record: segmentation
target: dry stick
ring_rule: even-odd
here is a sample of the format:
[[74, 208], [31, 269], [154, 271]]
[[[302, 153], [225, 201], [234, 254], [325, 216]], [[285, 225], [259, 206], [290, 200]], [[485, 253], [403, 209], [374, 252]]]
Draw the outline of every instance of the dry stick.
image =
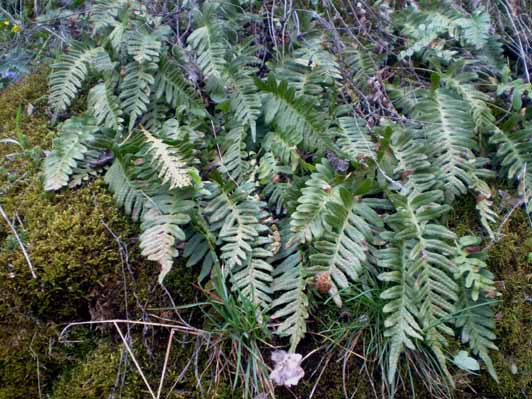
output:
[[115, 321], [114, 323], [113, 323], [118, 332], [119, 333], [122, 340], [135, 365], [141, 376], [152, 397], [152, 398], [157, 399], [140, 366], [137, 361], [135, 356], [128, 344], [127, 341], [118, 325]]
[[166, 352], [162, 371], [160, 381], [159, 387], [157, 393], [157, 397], [155, 398], [159, 399], [160, 397], [163, 386], [164, 381], [169, 357], [173, 339], [175, 330], [173, 328], [170, 332], [170, 336], [169, 338]]
[[34, 279], [37, 279], [37, 275], [36, 275], [32, 264], [29, 255], [26, 250], [25, 247], [16, 230], [12, 223], [10, 221], [1, 205], [0, 206], [0, 213], [12, 231], [22, 251], [30, 269], [31, 274]]
[[29, 349], [31, 353], [34, 357], [36, 361], [37, 375], [37, 381], [39, 398], [41, 399], [42, 397], [41, 387], [40, 368], [40, 363], [39, 358], [37, 354], [34, 350], [32, 346], [36, 335], [36, 333], [32, 336], [32, 340], [30, 344]]

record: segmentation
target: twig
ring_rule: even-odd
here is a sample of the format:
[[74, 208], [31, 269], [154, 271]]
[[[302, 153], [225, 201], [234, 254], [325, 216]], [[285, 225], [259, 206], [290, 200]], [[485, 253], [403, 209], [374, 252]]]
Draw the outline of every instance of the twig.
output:
[[9, 219], [7, 215], [1, 205], [0, 206], [0, 213], [12, 231], [23, 253], [28, 265], [33, 278], [37, 280], [37, 275], [36, 275], [30, 258], [21, 239], [20, 238], [14, 226]]
[[147, 326], [151, 326], [168, 328], [175, 329], [180, 332], [184, 332], [195, 335], [204, 335], [208, 332], [196, 328], [184, 325], [159, 323], [143, 321], [132, 320], [114, 319], [109, 320], [100, 320], [90, 321], [74, 322], [70, 323], [63, 329], [59, 335], [59, 339], [61, 340], [63, 335], [73, 326], [89, 325], [100, 324], [119, 324], [117, 323], [127, 324], [125, 323]]
[[139, 364], [137, 360], [121, 330], [119, 327], [117, 322], [113, 322], [113, 323], [119, 334], [126, 348], [132, 359], [132, 360], [136, 367], [150, 393], [152, 397], [152, 398], [156, 399], [156, 397]]
[[37, 378], [37, 382], [39, 398], [41, 399], [42, 397], [41, 385], [40, 370], [40, 363], [39, 358], [37, 354], [32, 347], [36, 334], [34, 334], [32, 338], [32, 340], [30, 344], [29, 349], [32, 355], [35, 359], [36, 360]]
[[157, 393], [157, 397], [155, 398], [159, 399], [161, 395], [162, 390], [165, 377], [166, 373], [167, 366], [170, 353], [173, 339], [175, 330], [173, 328], [170, 332], [170, 336], [169, 338], [166, 352], [162, 371], [159, 386]]

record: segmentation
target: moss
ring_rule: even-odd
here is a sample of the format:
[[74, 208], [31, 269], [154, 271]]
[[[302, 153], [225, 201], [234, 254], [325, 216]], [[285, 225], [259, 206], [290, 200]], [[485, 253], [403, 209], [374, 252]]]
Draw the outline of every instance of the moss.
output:
[[117, 376], [123, 367], [120, 364], [121, 351], [118, 346], [107, 343], [100, 343], [100, 345], [83, 360], [79, 364], [63, 374], [54, 387], [51, 399], [82, 399], [105, 398], [109, 397], [112, 393], [116, 392], [117, 396], [126, 399], [134, 399], [147, 397], [148, 393], [138, 373], [129, 371], [125, 374], [125, 378], [117, 380]]
[[532, 271], [529, 256], [532, 252], [532, 235], [529, 220], [524, 211], [520, 210], [515, 212], [509, 222], [502, 231], [504, 237], [490, 249], [489, 266], [496, 275], [497, 283], [502, 296], [501, 303], [497, 305], [495, 311], [499, 352], [494, 352], [492, 356], [499, 378], [499, 382], [494, 381], [486, 375], [482, 375], [473, 385], [486, 396], [505, 398], [522, 398], [532, 385], [532, 337], [530, 333], [532, 325], [532, 308], [530, 301], [532, 294], [532, 287], [531, 283]]

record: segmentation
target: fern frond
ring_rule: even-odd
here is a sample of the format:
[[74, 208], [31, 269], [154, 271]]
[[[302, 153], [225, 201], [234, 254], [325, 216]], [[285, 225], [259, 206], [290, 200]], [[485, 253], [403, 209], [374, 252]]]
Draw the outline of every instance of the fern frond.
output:
[[[450, 378], [446, 365], [446, 359], [442, 348], [448, 343], [444, 335], [454, 335], [453, 329], [449, 325], [457, 300], [458, 285], [450, 276], [454, 271], [454, 264], [449, 258], [456, 251], [450, 240], [455, 240], [455, 234], [435, 221], [450, 208], [439, 204], [442, 200], [442, 191], [434, 190], [423, 193], [413, 192], [404, 197], [395, 197], [394, 201], [397, 211], [394, 215], [388, 216], [384, 221], [393, 228], [394, 232], [385, 234], [385, 238], [402, 246], [407, 260], [406, 273], [413, 279], [411, 283], [416, 288], [414, 296], [418, 311], [416, 316], [423, 331], [424, 339], [431, 349], [445, 374]], [[384, 275], [383, 278], [390, 278], [390, 275]], [[393, 385], [393, 377], [389, 382]]]
[[273, 291], [280, 295], [272, 301], [271, 307], [274, 311], [271, 317], [273, 321], [281, 321], [276, 327], [277, 334], [290, 337], [290, 351], [295, 352], [298, 344], [304, 336], [306, 332], [306, 320], [309, 316], [308, 311], [309, 302], [306, 292], [306, 284], [305, 280], [307, 276], [304, 268], [303, 257], [301, 253], [296, 250], [296, 246], [287, 247], [286, 242], [290, 241], [289, 237], [285, 237], [285, 243], [279, 257], [282, 261], [275, 269], [273, 273], [274, 280], [273, 285]]
[[155, 80], [153, 76], [153, 72], [158, 67], [154, 64], [146, 64], [140, 65], [134, 62], [125, 66], [125, 76], [120, 85], [120, 99], [122, 107], [129, 117], [129, 130], [131, 131], [135, 125], [138, 118], [147, 111], [150, 100], [150, 93]]
[[123, 122], [122, 111], [120, 107], [120, 103], [118, 97], [114, 95], [112, 88], [107, 82], [102, 82], [93, 87], [88, 94], [88, 112], [94, 116], [99, 126], [112, 129], [118, 132], [121, 132], [123, 128]]
[[291, 231], [295, 233], [294, 238], [301, 242], [309, 242], [314, 239], [318, 239], [323, 235], [325, 231], [331, 229], [326, 217], [328, 204], [338, 198], [339, 185], [334, 185], [333, 180], [335, 176], [335, 171], [327, 160], [323, 159], [321, 163], [317, 165], [316, 170], [306, 182], [305, 187], [301, 190], [301, 195], [298, 199], [298, 205], [296, 211], [292, 214], [290, 223]]
[[457, 311], [456, 326], [462, 330], [460, 336], [462, 343], [467, 344], [473, 353], [479, 357], [484, 363], [488, 371], [494, 380], [498, 381], [496, 370], [489, 355], [490, 351], [498, 349], [494, 342], [496, 338], [494, 331], [495, 325], [493, 318], [492, 304], [483, 295], [476, 301], [472, 301], [469, 291], [462, 286], [460, 293], [460, 307]]
[[182, 188], [187, 187], [192, 185], [192, 181], [190, 173], [190, 169], [183, 156], [179, 153], [179, 149], [166, 143], [159, 138], [151, 134], [147, 130], [143, 130], [143, 133], [149, 146], [147, 152], [152, 158], [152, 164], [157, 166], [159, 173], [159, 177], [163, 184], [169, 183], [170, 189]]
[[497, 129], [490, 139], [490, 143], [497, 145], [497, 150], [496, 157], [499, 161], [504, 172], [509, 180], [517, 180], [519, 193], [521, 196], [528, 213], [532, 213], [532, 173], [531, 169], [532, 165], [532, 125], [529, 124], [519, 131], [513, 132], [507, 132]]
[[480, 132], [488, 132], [493, 130], [495, 126], [495, 118], [489, 106], [491, 101], [488, 95], [476, 89], [474, 83], [478, 78], [477, 74], [470, 72], [464, 72], [457, 74], [444, 74], [441, 76], [444, 84], [450, 89], [456, 92], [469, 106], [475, 126]]
[[198, 97], [181, 71], [179, 65], [166, 57], [162, 57], [159, 65], [159, 69], [156, 76], [156, 80], [154, 92], [157, 99], [163, 99], [174, 108], [180, 105], [190, 108], [202, 108], [201, 100]]
[[268, 249], [272, 242], [270, 236], [263, 234], [271, 232], [268, 225], [261, 224], [256, 227], [258, 233], [263, 235], [258, 236], [254, 244], [248, 261], [240, 267], [238, 266], [233, 269], [231, 273], [231, 281], [233, 285], [232, 289], [236, 291], [264, 309], [269, 305], [271, 301], [273, 276], [272, 278], [273, 267], [267, 259], [273, 256], [272, 252]]
[[386, 330], [384, 336], [390, 338], [389, 348], [387, 378], [390, 384], [394, 383], [400, 356], [406, 347], [411, 350], [415, 350], [415, 340], [423, 341], [422, 329], [417, 320], [419, 310], [415, 293], [415, 277], [409, 267], [408, 251], [407, 244], [403, 242], [397, 245], [382, 249], [377, 252], [377, 264], [388, 271], [379, 274], [379, 279], [391, 286], [382, 292], [381, 297], [386, 303], [382, 310], [387, 315], [384, 325]]
[[59, 137], [55, 138], [53, 142], [53, 149], [44, 162], [44, 182], [45, 190], [50, 191], [58, 190], [68, 184], [69, 177], [73, 172], [79, 162], [83, 160], [88, 150], [87, 145], [91, 143], [95, 138], [95, 134], [99, 129], [94, 120], [89, 117], [73, 117], [62, 124], [59, 130]]
[[184, 241], [186, 237], [184, 232], [180, 226], [186, 224], [190, 221], [190, 217], [186, 214], [193, 205], [190, 201], [180, 201], [180, 199], [169, 196], [162, 196], [160, 197], [153, 197], [148, 203], [148, 209], [144, 212], [141, 227], [142, 233], [139, 238], [142, 255], [149, 260], [155, 261], [160, 264], [161, 270], [159, 276], [159, 281], [162, 285], [163, 280], [172, 267], [174, 259], [180, 254], [176, 247], [177, 242]]
[[266, 82], [256, 81], [257, 86], [264, 93], [265, 97], [264, 111], [266, 124], [274, 123], [281, 131], [289, 131], [294, 130], [303, 137], [304, 146], [306, 150], [317, 150], [323, 153], [327, 149], [332, 147], [332, 143], [326, 132], [328, 125], [326, 117], [315, 110], [314, 105], [308, 102], [303, 98], [296, 98], [295, 91], [289, 87], [285, 80], [278, 84], [271, 76]]
[[230, 93], [231, 107], [236, 119], [245, 126], [250, 128], [252, 140], [255, 141], [256, 137], [256, 121], [261, 113], [261, 103], [257, 88], [253, 80], [249, 75], [255, 71], [251, 69], [249, 71], [244, 67], [240, 67], [237, 65], [227, 69], [224, 77]]
[[336, 143], [342, 153], [346, 155], [350, 161], [359, 162], [364, 159], [375, 159], [376, 155], [375, 145], [371, 140], [365, 122], [356, 118], [348, 116], [344, 116], [337, 119], [338, 127], [333, 134], [337, 136]]
[[49, 98], [49, 103], [51, 108], [54, 113], [62, 112], [66, 110], [78, 93], [83, 83], [87, 79], [92, 64], [96, 55], [106, 51], [101, 48], [97, 48], [86, 47], [76, 44], [58, 60], [60, 61], [53, 64], [49, 80], [50, 91]]
[[481, 292], [494, 290], [493, 274], [487, 269], [487, 265], [484, 260], [485, 254], [481, 252], [475, 252], [477, 247], [481, 244], [481, 240], [473, 236], [465, 236], [460, 238], [456, 255], [454, 261], [456, 265], [455, 280], [464, 279], [464, 287], [470, 290], [472, 301], [478, 301]]
[[235, 267], [242, 266], [248, 261], [255, 241], [259, 234], [257, 230], [260, 213], [261, 203], [250, 196], [254, 186], [250, 183], [246, 183], [233, 190], [219, 184], [213, 184], [209, 187], [213, 194], [204, 210], [212, 230], [217, 231], [218, 240], [221, 247], [221, 259], [224, 263], [228, 273]]
[[113, 27], [120, 12], [127, 4], [127, 0], [115, 0], [111, 2], [107, 0], [98, 0], [91, 6], [89, 16], [93, 29], [93, 34], [97, 33], [101, 33], [107, 29]]
[[433, 166], [428, 155], [424, 141], [419, 139], [419, 133], [411, 129], [404, 129], [396, 128], [392, 136], [391, 145], [392, 150], [397, 163], [393, 171], [396, 178], [401, 179], [402, 183], [407, 189], [422, 192], [428, 191], [438, 186], [437, 170]]
[[342, 79], [340, 68], [335, 56], [322, 45], [327, 42], [325, 37], [314, 37], [305, 40], [304, 45], [297, 49], [293, 53], [293, 57], [295, 61], [312, 69], [319, 68], [325, 76], [336, 80]]
[[161, 101], [153, 100], [152, 96], [146, 112], [142, 116], [139, 123], [143, 128], [149, 131], [158, 131], [162, 130], [165, 121], [167, 116], [171, 111], [171, 109], [165, 102]]
[[477, 146], [474, 134], [474, 126], [468, 106], [463, 100], [457, 98], [449, 91], [442, 89], [437, 89], [432, 95], [418, 104], [415, 114], [419, 120], [424, 122], [424, 133], [427, 137], [428, 143], [432, 150], [435, 162], [435, 167], [441, 171], [446, 194], [451, 200], [457, 196], [465, 194], [471, 182], [471, 174], [470, 165], [468, 161], [474, 157], [473, 151]]
[[127, 48], [128, 54], [132, 56], [137, 63], [158, 63], [162, 46], [162, 42], [169, 33], [169, 28], [163, 25], [153, 32], [149, 32], [144, 29], [135, 29], [134, 31], [130, 31], [127, 40]]
[[382, 220], [373, 210], [362, 202], [357, 202], [348, 190], [341, 188], [339, 192], [339, 202], [330, 202], [327, 206], [327, 223], [332, 229], [325, 232], [321, 239], [313, 245], [317, 252], [310, 256], [310, 261], [312, 265], [311, 271], [315, 273], [324, 271], [329, 273], [335, 286], [329, 292], [338, 306], [342, 306], [342, 301], [338, 292], [349, 287], [349, 281], [355, 282], [368, 261], [367, 254], [369, 250], [369, 246], [373, 239], [372, 229], [383, 226]]
[[219, 80], [222, 76], [227, 62], [225, 58], [227, 49], [225, 38], [225, 30], [222, 20], [216, 16], [217, 5], [213, 4], [205, 3], [202, 12], [198, 12], [196, 16], [197, 27], [188, 38], [187, 42], [197, 55], [197, 62], [203, 74], [208, 78]]
[[123, 160], [116, 158], [113, 163], [105, 175], [105, 181], [109, 186], [110, 191], [113, 192], [114, 199], [119, 207], [123, 207], [126, 213], [131, 216], [134, 221], [138, 221], [141, 217], [143, 213], [147, 199], [146, 195], [141, 188], [130, 175], [127, 171]]
[[223, 136], [220, 151], [218, 163], [218, 168], [221, 173], [228, 176], [235, 181], [240, 182], [244, 180], [248, 167], [245, 165], [247, 154], [244, 150], [245, 148], [245, 139], [247, 136], [246, 132], [243, 127], [239, 126], [232, 129]]

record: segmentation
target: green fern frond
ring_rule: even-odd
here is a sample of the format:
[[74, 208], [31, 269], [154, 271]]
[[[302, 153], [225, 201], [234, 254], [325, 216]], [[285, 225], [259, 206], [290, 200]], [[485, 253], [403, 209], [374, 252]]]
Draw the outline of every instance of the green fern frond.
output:
[[315, 37], [311, 38], [307, 38], [301, 47], [297, 49], [293, 52], [293, 59], [300, 64], [308, 66], [312, 69], [319, 68], [324, 76], [334, 79], [341, 79], [342, 77], [339, 64], [338, 63], [335, 56], [328, 50], [324, 47], [324, 43], [326, 43], [326, 37]]
[[157, 99], [163, 99], [174, 108], [181, 105], [185, 107], [202, 109], [202, 104], [201, 100], [196, 94], [183, 74], [178, 64], [167, 57], [162, 57], [159, 65], [159, 69], [157, 72], [154, 92]]
[[274, 279], [273, 286], [273, 291], [280, 295], [271, 302], [271, 307], [274, 311], [271, 317], [272, 321], [280, 321], [276, 328], [277, 334], [290, 337], [290, 351], [295, 352], [298, 344], [304, 336], [306, 332], [306, 320], [309, 316], [308, 311], [309, 304], [306, 292], [306, 281], [307, 274], [304, 268], [303, 256], [300, 252], [296, 250], [296, 246], [287, 247], [286, 243], [290, 241], [289, 234], [284, 234], [281, 230], [281, 235], [285, 237], [282, 252], [277, 256], [283, 261], [275, 267], [273, 274]]
[[483, 361], [486, 368], [494, 380], [498, 381], [497, 373], [488, 352], [498, 349], [494, 342], [496, 338], [495, 332], [495, 324], [493, 320], [492, 302], [490, 303], [482, 294], [477, 301], [472, 301], [470, 292], [462, 286], [460, 293], [460, 307], [457, 311], [456, 326], [462, 330], [460, 336], [462, 343], [467, 344], [473, 353], [479, 357]]
[[222, 174], [227, 175], [233, 180], [239, 182], [244, 181], [246, 173], [249, 168], [246, 164], [247, 153], [245, 151], [245, 140], [247, 136], [245, 129], [241, 126], [239, 126], [232, 129], [223, 136], [218, 158], [218, 169]]
[[49, 80], [50, 91], [49, 98], [49, 103], [53, 112], [58, 113], [66, 110], [78, 93], [83, 83], [87, 78], [95, 57], [105, 51], [101, 48], [86, 47], [78, 44], [76, 44], [53, 65]]
[[60, 134], [53, 142], [53, 149], [44, 162], [44, 184], [45, 190], [50, 191], [58, 190], [68, 184], [69, 177], [74, 171], [79, 162], [83, 160], [88, 150], [87, 145], [91, 143], [95, 138], [95, 134], [99, 129], [94, 120], [89, 117], [73, 117], [62, 124], [60, 128]]
[[327, 213], [326, 220], [331, 229], [324, 232], [320, 240], [314, 243], [314, 247], [317, 252], [310, 256], [310, 261], [312, 265], [311, 272], [328, 272], [335, 286], [329, 291], [338, 307], [342, 305], [342, 301], [338, 292], [347, 288], [350, 282], [356, 282], [359, 276], [367, 265], [369, 246], [373, 239], [373, 230], [384, 225], [378, 214], [365, 204], [354, 199], [352, 194], [347, 189], [339, 188], [339, 202], [330, 202], [327, 206]]
[[456, 255], [454, 261], [456, 265], [455, 280], [464, 279], [464, 287], [470, 291], [472, 300], [477, 301], [481, 293], [485, 291], [494, 291], [494, 286], [493, 275], [488, 269], [484, 259], [486, 254], [478, 251], [478, 246], [482, 243], [478, 237], [470, 236], [465, 236], [460, 238]]
[[453, 93], [443, 89], [436, 89], [433, 94], [418, 104], [415, 114], [420, 121], [424, 122], [423, 132], [426, 137], [435, 161], [434, 166], [441, 171], [441, 176], [444, 182], [446, 196], [452, 199], [467, 192], [467, 188], [471, 183], [471, 173], [469, 160], [474, 158], [473, 150], [478, 147], [474, 134], [474, 124], [470, 114], [468, 104], [462, 100], [457, 98]]
[[89, 18], [93, 28], [93, 33], [102, 33], [107, 29], [112, 28], [116, 22], [122, 9], [128, 4], [127, 0], [115, 0], [111, 2], [107, 0], [96, 0], [90, 9]]
[[377, 264], [388, 271], [379, 274], [379, 279], [388, 284], [389, 288], [382, 292], [381, 297], [386, 303], [382, 310], [387, 316], [384, 324], [385, 330], [384, 336], [390, 338], [389, 348], [387, 378], [390, 384], [394, 385], [400, 355], [404, 351], [405, 347], [411, 350], [416, 350], [415, 340], [423, 341], [422, 329], [417, 320], [419, 310], [415, 293], [415, 277], [410, 269], [407, 244], [403, 242], [397, 245], [382, 249], [377, 252]]
[[327, 160], [323, 159], [321, 163], [317, 165], [316, 170], [306, 182], [305, 186], [301, 191], [296, 211], [291, 215], [290, 226], [296, 240], [300, 242], [309, 242], [315, 239], [321, 238], [324, 232], [331, 229], [326, 216], [328, 213], [327, 208], [328, 204], [337, 199], [340, 186], [333, 182], [336, 172]]
[[527, 125], [522, 129], [515, 132], [507, 132], [497, 129], [490, 139], [490, 143], [497, 145], [497, 150], [496, 157], [499, 161], [502, 168], [508, 179], [518, 181], [518, 189], [528, 213], [532, 213], [532, 143], [531, 139], [532, 135], [532, 125]]
[[171, 112], [171, 108], [165, 103], [161, 101], [154, 101], [152, 97], [149, 104], [147, 111], [143, 114], [140, 120], [139, 125], [146, 130], [151, 131], [161, 131], [167, 115]]
[[222, 20], [216, 16], [217, 12], [217, 8], [216, 4], [205, 3], [202, 12], [198, 12], [196, 16], [197, 27], [188, 38], [187, 42], [197, 55], [197, 63], [204, 75], [208, 78], [212, 78], [216, 80], [220, 80], [227, 63], [226, 58], [227, 45], [225, 41], [225, 29]]
[[471, 72], [463, 72], [456, 74], [442, 74], [441, 77], [445, 86], [457, 93], [469, 106], [475, 126], [480, 132], [491, 132], [495, 127], [495, 118], [489, 106], [491, 101], [488, 95], [476, 89], [474, 83], [478, 78], [478, 74]]
[[365, 159], [376, 159], [376, 152], [375, 145], [370, 138], [368, 130], [364, 121], [350, 116], [342, 116], [337, 119], [338, 126], [333, 133], [336, 137], [336, 143], [342, 153], [346, 155], [350, 161], [359, 162]]
[[326, 132], [328, 125], [326, 117], [315, 110], [314, 105], [310, 103], [303, 98], [296, 98], [295, 91], [289, 87], [285, 80], [278, 84], [271, 76], [265, 83], [256, 79], [256, 84], [265, 96], [264, 111], [266, 124], [274, 123], [281, 131], [295, 131], [303, 137], [304, 148], [307, 150], [317, 150], [323, 153], [327, 149], [333, 147], [330, 138]]
[[[448, 211], [449, 207], [444, 205], [438, 205], [442, 202], [443, 196], [442, 191], [434, 190], [423, 193], [413, 192], [404, 197], [395, 197], [394, 201], [397, 211], [394, 215], [389, 216], [384, 220], [395, 231], [382, 236], [387, 240], [398, 243], [405, 252], [407, 263], [405, 276], [411, 276], [411, 283], [415, 288], [414, 298], [418, 311], [416, 315], [422, 328], [424, 340], [429, 346], [437, 359], [442, 370], [452, 383], [446, 364], [446, 359], [442, 349], [447, 343], [445, 335], [454, 335], [453, 329], [449, 325], [457, 301], [458, 286], [451, 276], [455, 267], [453, 262], [449, 259], [455, 252], [455, 248], [451, 240], [455, 240], [455, 235], [442, 225], [435, 223], [440, 216]], [[389, 384], [394, 384], [391, 378]], [[390, 274], [382, 277], [389, 278]]]
[[157, 69], [157, 64], [146, 64], [140, 65], [134, 62], [127, 64], [124, 71], [125, 75], [120, 86], [120, 94], [119, 96], [123, 110], [129, 115], [129, 130], [131, 131], [135, 125], [138, 118], [142, 116], [148, 109], [148, 105], [150, 101], [150, 93], [155, 80], [153, 76], [153, 71]]
[[105, 181], [109, 186], [110, 191], [111, 191], [118, 206], [123, 207], [125, 211], [134, 221], [138, 221], [142, 215], [148, 198], [134, 178], [131, 177], [127, 170], [123, 160], [116, 158], [113, 163], [105, 175]]
[[252, 140], [255, 141], [256, 137], [256, 122], [261, 113], [261, 102], [257, 87], [250, 75], [256, 71], [249, 69], [237, 65], [233, 67], [228, 68], [223, 76], [226, 80], [225, 84], [230, 92], [231, 108], [236, 118], [241, 124], [250, 128]]
[[260, 215], [261, 203], [250, 196], [253, 189], [253, 183], [246, 183], [233, 190], [225, 185], [211, 184], [209, 188], [212, 194], [204, 210], [212, 231], [216, 230], [221, 252], [220, 258], [224, 263], [228, 274], [235, 267], [241, 267], [248, 261], [253, 248], [253, 244], [259, 235], [257, 228]]
[[127, 50], [129, 55], [138, 63], [158, 63], [163, 41], [165, 36], [164, 31], [158, 32], [149, 32], [144, 29], [138, 29], [129, 32], [127, 39]]
[[123, 122], [122, 111], [120, 107], [120, 103], [118, 97], [114, 95], [112, 88], [107, 82], [102, 82], [93, 87], [88, 94], [88, 112], [94, 116], [99, 126], [112, 129], [118, 132], [121, 132], [123, 128]]
[[272, 278], [273, 267], [268, 260], [273, 255], [269, 248], [272, 242], [270, 236], [265, 234], [271, 233], [268, 225], [263, 224], [259, 224], [256, 228], [259, 235], [254, 244], [248, 260], [241, 266], [236, 266], [231, 272], [231, 281], [233, 285], [232, 289], [236, 291], [264, 309], [269, 305], [271, 301], [273, 276]]
[[402, 129], [394, 126], [394, 131], [390, 145], [397, 163], [393, 169], [394, 177], [401, 180], [401, 184], [409, 190], [415, 190], [419, 192], [425, 192], [437, 187], [439, 179], [437, 176], [438, 172], [433, 166], [429, 157], [427, 154], [426, 145], [422, 139], [420, 141], [418, 132], [412, 129]]

